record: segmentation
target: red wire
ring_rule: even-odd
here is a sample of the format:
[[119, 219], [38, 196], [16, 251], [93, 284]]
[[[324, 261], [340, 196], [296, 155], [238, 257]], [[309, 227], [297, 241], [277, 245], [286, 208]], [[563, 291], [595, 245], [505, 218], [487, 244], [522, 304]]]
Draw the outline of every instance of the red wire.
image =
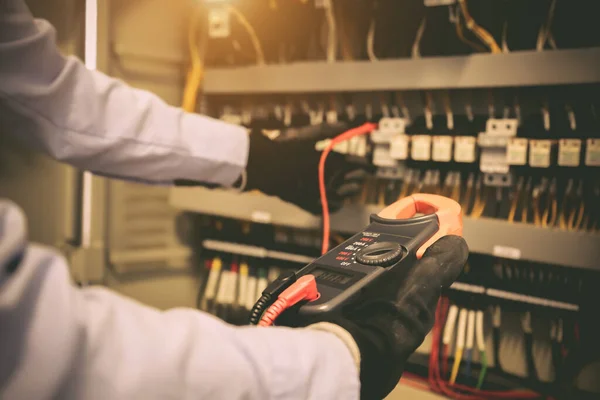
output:
[[448, 345], [444, 345], [443, 347], [442, 354], [442, 371], [443, 377], [447, 377], [448, 375], [448, 354], [449, 350]]
[[274, 321], [288, 308], [287, 302], [282, 299], [278, 299], [264, 312], [257, 326], [269, 326], [273, 325]]
[[271, 326], [277, 318], [287, 309], [304, 300], [311, 301], [318, 299], [321, 295], [318, 291], [316, 281], [314, 275], [310, 274], [307, 274], [302, 276], [280, 294], [277, 299], [263, 314], [258, 324], [260, 326]]
[[[531, 391], [485, 391], [458, 384], [451, 385], [444, 381], [440, 375], [439, 364], [439, 344], [449, 305], [448, 299], [440, 299], [436, 313], [436, 318], [432, 333], [432, 348], [430, 358], [430, 365], [428, 382], [433, 390], [455, 399], [466, 400], [505, 399], [529, 399], [542, 397], [538, 394]], [[455, 389], [472, 394], [466, 394], [455, 391]]]
[[318, 170], [319, 187], [323, 218], [323, 231], [322, 254], [324, 254], [328, 251], [330, 234], [330, 220], [328, 203], [326, 194], [325, 181], [325, 162], [328, 155], [334, 146], [344, 141], [354, 137], [367, 134], [376, 129], [377, 125], [373, 123], [366, 123], [358, 127], [349, 130], [335, 137], [331, 141], [321, 154]]

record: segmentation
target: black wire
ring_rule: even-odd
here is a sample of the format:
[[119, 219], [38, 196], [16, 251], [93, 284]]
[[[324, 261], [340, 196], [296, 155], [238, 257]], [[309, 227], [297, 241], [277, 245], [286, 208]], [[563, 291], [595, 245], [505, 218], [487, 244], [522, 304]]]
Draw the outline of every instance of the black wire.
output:
[[249, 323], [251, 325], [257, 325], [259, 322], [261, 317], [264, 312], [272, 303], [272, 296], [269, 294], [263, 294], [258, 300], [255, 304], [250, 312]]
[[499, 371], [503, 371], [503, 369], [500, 362], [500, 328], [498, 327], [494, 327], [493, 330], [493, 349], [495, 368]]
[[561, 375], [561, 371], [562, 357], [561, 352], [560, 345], [554, 338], [551, 343], [552, 355], [552, 359], [554, 370], [554, 382], [559, 385]]
[[524, 337], [525, 339], [526, 361], [527, 365], [528, 377], [533, 380], [537, 381], [538, 377], [537, 370], [535, 365], [533, 347], [533, 335], [530, 333], [525, 333]]

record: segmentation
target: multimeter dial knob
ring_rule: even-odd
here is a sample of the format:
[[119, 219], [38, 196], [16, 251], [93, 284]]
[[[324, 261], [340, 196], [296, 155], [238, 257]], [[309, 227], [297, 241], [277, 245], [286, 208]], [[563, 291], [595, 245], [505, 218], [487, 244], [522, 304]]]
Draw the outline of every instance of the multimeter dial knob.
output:
[[403, 248], [400, 244], [393, 242], [379, 242], [368, 246], [359, 251], [356, 255], [356, 261], [362, 264], [367, 265], [385, 267], [393, 265], [403, 257]]

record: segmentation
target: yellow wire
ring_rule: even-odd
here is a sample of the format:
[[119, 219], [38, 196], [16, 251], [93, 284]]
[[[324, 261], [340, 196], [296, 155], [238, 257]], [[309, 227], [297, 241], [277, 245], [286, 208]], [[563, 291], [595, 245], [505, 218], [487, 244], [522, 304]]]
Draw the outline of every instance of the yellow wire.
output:
[[521, 222], [527, 223], [529, 218], [529, 204], [527, 203], [525, 203], [525, 205], [522, 210], [521, 213]]
[[569, 208], [570, 208], [571, 199], [573, 195], [574, 188], [574, 183], [572, 179], [569, 179], [563, 198], [559, 219], [559, 227], [565, 230], [569, 229], [568, 223], [569, 219], [570, 212]]
[[228, 6], [228, 9], [232, 15], [234, 15], [240, 24], [244, 27], [251, 39], [256, 54], [256, 58], [257, 64], [261, 65], [265, 64], [265, 59], [263, 50], [259, 39], [253, 27], [247, 19], [236, 7], [232, 6]]
[[385, 206], [385, 195], [386, 183], [384, 182], [380, 182], [377, 189], [378, 189], [378, 205], [381, 206]]
[[462, 12], [465, 19], [465, 23], [466, 27], [476, 35], [480, 40], [486, 44], [492, 53], [502, 53], [501, 49], [491, 34], [486, 30], [482, 27], [477, 24], [470, 14], [465, 0], [458, 0], [461, 7]]
[[[544, 210], [542, 214], [542, 216], [540, 220], [541, 224], [541, 226], [545, 228], [549, 226], [552, 226], [552, 222], [554, 222], [557, 209], [557, 204], [555, 199], [551, 199], [549, 204]], [[551, 221], [549, 221], [550, 215], [551, 212], [553, 216]]]
[[582, 223], [585, 210], [584, 204], [581, 200], [579, 207], [576, 209], [571, 210], [568, 222], [568, 230], [575, 231], [573, 230], [578, 230]]
[[483, 213], [485, 209], [485, 202], [487, 199], [487, 194], [484, 186], [481, 182], [478, 188], [476, 187], [477, 191], [470, 217], [479, 218]]
[[463, 348], [458, 347], [455, 352], [455, 356], [450, 379], [450, 384], [454, 384], [456, 380], [459, 371], [459, 367], [462, 359], [463, 352]]
[[239, 271], [240, 275], [244, 276], [248, 276], [249, 272], [249, 267], [247, 263], [248, 262], [242, 261], [240, 264]]
[[556, 199], [554, 198], [553, 197], [551, 206], [552, 210], [552, 217], [547, 223], [547, 225], [551, 227], [555, 226], [556, 220], [557, 220], [558, 210], [558, 204]]
[[200, 54], [198, 41], [199, 31], [199, 11], [198, 7], [195, 7], [192, 14], [189, 27], [188, 36], [188, 42], [191, 66], [188, 72], [182, 101], [182, 108], [188, 112], [194, 112], [196, 108], [198, 93], [203, 77], [203, 65]]
[[583, 225], [583, 222], [585, 214], [585, 203], [582, 201], [580, 204], [578, 216], [577, 221], [574, 227], [575, 230], [579, 230]]
[[398, 199], [399, 200], [407, 196], [409, 183], [407, 180], [405, 180], [402, 186], [401, 190], [399, 194]]
[[[200, 30], [199, 27], [199, 7], [194, 7], [190, 22], [188, 33], [188, 43], [191, 65], [187, 75], [182, 102], [182, 108], [188, 112], [195, 112], [198, 99], [198, 94], [204, 74], [204, 66], [200, 55], [198, 38]], [[261, 65], [265, 63], [265, 59], [262, 47], [254, 29], [245, 16], [236, 8], [232, 6], [228, 6], [229, 12], [236, 17], [239, 22], [246, 30], [249, 35], [254, 47], [256, 54], [257, 64]]]
[[568, 200], [567, 195], [563, 200], [563, 205], [562, 205], [560, 214], [559, 219], [559, 227], [562, 229], [568, 229], [567, 214], [567, 204], [566, 204]]
[[538, 191], [535, 195], [534, 193], [533, 202], [534, 223], [537, 226], [541, 226], [542, 222], [541, 223], [540, 207], [539, 205], [540, 195]]
[[460, 196], [461, 190], [460, 182], [459, 180], [453, 185], [451, 195], [450, 197], [457, 202], [461, 201], [460, 200]]
[[458, 37], [461, 41], [469, 46], [475, 50], [481, 52], [485, 52], [486, 50], [484, 47], [466, 38], [465, 34], [464, 36], [464, 31], [460, 22], [460, 15], [457, 15], [456, 21], [455, 24], [456, 29], [456, 33]]
[[508, 220], [510, 222], [514, 222], [514, 220], [519, 201], [521, 197], [521, 193], [523, 189], [524, 179], [523, 177], [520, 177], [519, 181], [517, 185], [517, 189], [512, 203], [509, 211]]
[[468, 212], [471, 201], [471, 199], [473, 188], [473, 177], [471, 174], [468, 178], [465, 191], [463, 198], [461, 202], [462, 213], [465, 214]]

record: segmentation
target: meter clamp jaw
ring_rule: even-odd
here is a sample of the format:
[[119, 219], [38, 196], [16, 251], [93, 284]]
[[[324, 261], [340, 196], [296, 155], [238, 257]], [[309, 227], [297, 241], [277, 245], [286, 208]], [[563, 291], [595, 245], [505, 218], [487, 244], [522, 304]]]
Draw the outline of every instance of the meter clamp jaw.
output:
[[370, 223], [366, 228], [297, 272], [298, 277], [309, 274], [315, 277], [320, 296], [316, 301], [299, 303], [282, 314], [278, 322], [287, 325], [297, 326], [344, 313], [346, 308], [362, 304], [375, 296], [379, 298], [386, 295], [394, 296], [400, 284], [429, 246], [442, 236], [449, 234], [462, 235], [462, 222], [460, 205], [446, 197], [424, 194], [417, 194], [403, 199], [389, 206], [376, 215], [371, 216]]

